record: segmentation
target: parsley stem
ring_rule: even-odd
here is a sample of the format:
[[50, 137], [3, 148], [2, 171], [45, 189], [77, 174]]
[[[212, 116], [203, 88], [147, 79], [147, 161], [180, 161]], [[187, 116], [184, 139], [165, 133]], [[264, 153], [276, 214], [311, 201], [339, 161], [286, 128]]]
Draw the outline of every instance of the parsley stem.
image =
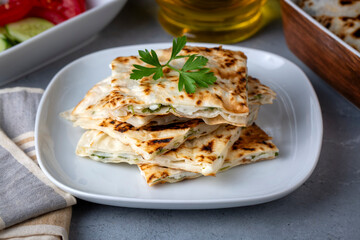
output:
[[182, 71], [180, 70], [179, 70], [173, 67], [167, 63], [168, 64], [163, 65], [168, 67], [169, 67], [169, 68], [178, 72], [179, 73]]
[[[172, 51], [170, 58], [165, 64], [161, 64], [157, 55], [154, 50], [149, 51], [146, 49], [143, 51], [139, 50], [140, 60], [154, 67], [146, 67], [142, 65], [133, 64], [134, 68], [130, 75], [130, 79], [138, 80], [144, 77], [153, 75], [152, 76], [155, 81], [164, 76], [163, 67], [169, 67], [170, 69], [179, 73], [179, 77], [178, 88], [181, 92], [184, 86], [187, 93], [194, 93], [197, 87], [207, 87], [215, 83], [216, 79], [213, 72], [210, 72], [210, 69], [205, 67], [207, 63], [208, 59], [203, 56], [198, 56], [197, 54], [185, 55], [178, 55], [185, 46], [186, 42], [186, 37], [184, 36], [173, 40], [173, 44]], [[176, 69], [176, 68], [170, 65], [170, 62], [177, 59], [181, 59], [182, 58], [188, 58], [180, 69]]]

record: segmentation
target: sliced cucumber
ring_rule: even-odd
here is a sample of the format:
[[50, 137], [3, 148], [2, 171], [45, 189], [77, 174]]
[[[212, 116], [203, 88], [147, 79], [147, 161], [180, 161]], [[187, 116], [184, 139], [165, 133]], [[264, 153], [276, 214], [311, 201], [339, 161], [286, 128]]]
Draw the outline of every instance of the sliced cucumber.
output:
[[6, 33], [6, 32], [5, 28], [1, 27], [0, 28], [0, 52], [3, 51], [11, 46], [7, 40]]
[[27, 40], [32, 37], [33, 37], [42, 32], [54, 26], [54, 24], [44, 19], [31, 17], [32, 18], [26, 18], [16, 22], [8, 24], [5, 27], [9, 36], [13, 39], [17, 41], [22, 42]]
[[4, 51], [5, 50], [10, 47], [8, 44], [8, 42], [0, 36], [0, 52]]
[[4, 27], [0, 27], [0, 37], [1, 37], [6, 34], [6, 29]]

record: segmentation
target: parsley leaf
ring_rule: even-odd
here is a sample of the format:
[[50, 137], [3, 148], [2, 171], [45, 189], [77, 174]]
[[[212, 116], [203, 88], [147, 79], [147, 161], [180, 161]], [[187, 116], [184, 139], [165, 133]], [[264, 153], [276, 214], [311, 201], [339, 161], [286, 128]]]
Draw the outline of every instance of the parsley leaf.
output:
[[149, 68], [139, 65], [134, 65], [135, 69], [133, 71], [130, 75], [130, 78], [133, 79], [137, 80], [150, 75], [154, 74], [153, 78], [156, 80], [163, 76], [162, 68]]
[[[135, 64], [131, 74], [130, 75], [130, 79], [137, 80], [148, 76], [153, 75], [153, 79], [156, 80], [163, 76], [163, 68], [168, 67], [173, 70], [179, 73], [178, 91], [182, 91], [185, 87], [185, 91], [190, 94], [195, 92], [197, 87], [202, 87], [206, 88], [215, 83], [216, 79], [213, 72], [208, 68], [203, 67], [207, 64], [208, 60], [206, 57], [195, 55], [197, 54], [189, 55], [178, 55], [183, 48], [186, 44], [186, 37], [185, 36], [174, 39], [173, 43], [171, 56], [167, 63], [162, 65], [159, 61], [157, 54], [153, 49], [149, 52], [146, 48], [145, 51], [139, 50], [140, 60], [154, 67], [147, 67]], [[176, 59], [185, 58], [189, 58], [187, 60], [181, 69], [178, 69], [170, 65], [170, 62]]]
[[138, 51], [140, 56], [140, 60], [142, 60], [144, 62], [154, 66], [160, 67], [161, 65], [158, 59], [156, 52], [153, 50], [151, 50], [151, 54], [146, 48], [145, 51], [140, 50]]
[[186, 44], [186, 36], [182, 36], [184, 37], [180, 37], [176, 39], [173, 39], [173, 44], [171, 57], [169, 61], [169, 62], [174, 59], [176, 59], [177, 54], [179, 54], [179, 53]]

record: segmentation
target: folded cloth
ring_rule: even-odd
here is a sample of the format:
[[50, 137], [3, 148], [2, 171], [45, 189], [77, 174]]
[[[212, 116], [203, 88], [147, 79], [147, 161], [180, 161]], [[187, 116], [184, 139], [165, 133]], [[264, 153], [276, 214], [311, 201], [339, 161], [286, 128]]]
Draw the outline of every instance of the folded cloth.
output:
[[34, 142], [34, 131], [36, 111], [43, 92], [43, 89], [27, 88], [0, 89], [0, 239], [68, 239], [68, 230], [71, 218], [71, 205], [75, 205], [76, 201], [74, 197], [58, 188], [51, 182], [46, 177], [37, 165]]

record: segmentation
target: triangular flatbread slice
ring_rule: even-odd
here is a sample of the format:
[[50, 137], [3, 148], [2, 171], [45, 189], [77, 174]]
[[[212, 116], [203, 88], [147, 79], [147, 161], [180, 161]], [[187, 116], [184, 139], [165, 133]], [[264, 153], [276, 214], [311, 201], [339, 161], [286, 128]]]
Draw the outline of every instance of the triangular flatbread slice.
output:
[[145, 126], [141, 128], [136, 128], [129, 124], [108, 118], [109, 119], [89, 119], [79, 118], [74, 123], [75, 126], [79, 126], [86, 129], [93, 129], [101, 131], [118, 140], [122, 143], [131, 147], [135, 153], [141, 156], [146, 160], [150, 160], [157, 156], [162, 154], [170, 150], [179, 147], [184, 142], [190, 139], [197, 138], [215, 131], [220, 125], [215, 125], [209, 126], [200, 119], [193, 119], [186, 122], [155, 126]]
[[204, 175], [215, 175], [222, 165], [228, 150], [238, 138], [241, 132], [241, 127], [229, 125], [221, 125], [216, 131], [201, 137], [187, 141], [175, 149], [169, 151], [150, 160], [146, 159], [132, 151], [132, 148], [117, 139], [112, 138], [106, 134], [95, 130], [88, 131], [84, 133], [79, 142], [76, 151], [77, 155], [90, 158], [94, 160], [109, 163], [113, 163], [126, 162], [130, 164], [149, 163], [165, 166], [172, 168], [179, 168], [184, 170], [198, 172]]
[[[179, 55], [197, 54], [207, 57], [209, 61], [206, 66], [211, 69], [217, 79], [215, 83], [207, 88], [198, 88], [195, 94], [188, 94], [184, 91], [178, 91], [178, 82], [179, 78], [177, 72], [169, 68], [164, 68], [164, 77], [154, 81], [151, 77], [145, 77], [139, 80], [134, 80], [130, 79], [130, 74], [134, 68], [133, 64], [148, 66], [135, 56], [125, 57], [119, 57], [111, 62], [112, 73], [112, 77], [103, 81], [94, 88], [90, 90], [82, 101], [76, 106], [72, 112], [72, 118], [110, 118], [122, 121], [124, 117], [130, 116], [134, 114], [139, 115], [164, 115], [171, 113], [179, 117], [194, 118], [218, 118], [217, 123], [221, 123], [220, 120], [223, 119], [223, 123], [229, 123], [239, 126], [246, 126], [249, 109], [246, 90], [247, 78], [246, 56], [242, 52], [228, 50], [221, 48], [212, 48], [185, 46]], [[156, 50], [161, 63], [165, 63], [170, 57], [171, 53], [171, 49]], [[180, 58], [171, 62], [172, 66], [179, 67], [183, 66], [187, 58]]]
[[[249, 114], [247, 117], [247, 125], [251, 125], [256, 118], [257, 115], [258, 105], [268, 104], [272, 104], [274, 99], [276, 98], [276, 93], [267, 86], [260, 83], [260, 81], [252, 76], [248, 76], [248, 85], [247, 83], [248, 91], [249, 110]], [[166, 115], [134, 115], [125, 117], [122, 121], [126, 122], [136, 127], [141, 127], [149, 124], [152, 125], [161, 125], [168, 124], [176, 122], [183, 122], [188, 120], [188, 118], [178, 117], [170, 113]], [[201, 118], [209, 125], [225, 123], [232, 124], [232, 122], [226, 121], [220, 116], [213, 118]], [[212, 107], [207, 110], [212, 111]]]
[[[224, 162], [219, 171], [223, 172], [239, 165], [247, 164], [270, 159], [274, 159], [278, 154], [279, 150], [278, 149], [271, 140], [271, 137], [269, 136], [261, 129], [257, 125], [253, 124], [253, 125], [243, 129], [239, 138], [230, 149]], [[170, 168], [152, 164], [140, 163], [138, 166], [147, 183], [151, 186], [161, 183], [173, 183], [188, 179], [196, 178], [202, 176], [202, 174]]]

